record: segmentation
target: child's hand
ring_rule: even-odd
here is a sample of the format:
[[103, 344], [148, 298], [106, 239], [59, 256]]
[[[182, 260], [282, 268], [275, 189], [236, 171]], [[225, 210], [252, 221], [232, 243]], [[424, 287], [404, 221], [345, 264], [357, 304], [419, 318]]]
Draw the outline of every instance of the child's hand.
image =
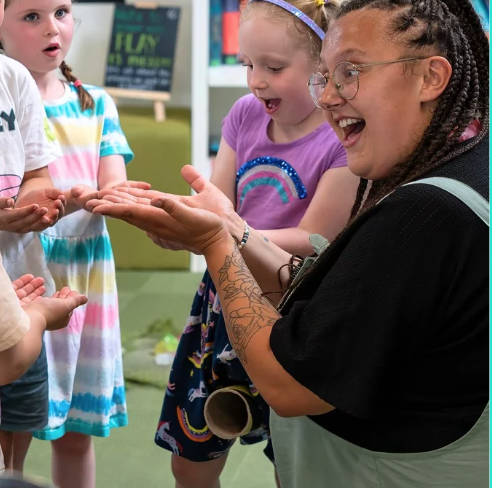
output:
[[65, 208], [66, 200], [63, 192], [55, 188], [47, 187], [49, 188], [43, 188], [35, 189], [31, 191], [16, 202], [16, 207], [24, 207], [33, 204], [39, 205], [39, 207], [47, 209], [47, 212], [43, 219], [44, 228], [54, 225], [59, 219], [63, 217]]
[[49, 220], [46, 216], [48, 209], [44, 208], [40, 208], [38, 204], [33, 204], [17, 208], [12, 208], [14, 204], [14, 200], [11, 198], [4, 198], [0, 197], [0, 231], [6, 231], [16, 233], [25, 233], [43, 230], [49, 226]]
[[46, 292], [46, 288], [44, 286], [45, 280], [40, 277], [35, 278], [33, 275], [28, 274], [23, 276], [12, 282], [13, 287], [19, 300], [23, 304], [27, 304], [33, 301], [41, 299], [42, 295]]
[[67, 326], [74, 310], [87, 302], [87, 297], [71, 290], [67, 286], [49, 298], [43, 298], [36, 300], [24, 305], [24, 309], [28, 315], [35, 314], [41, 314], [46, 321], [47, 326], [45, 330], [52, 331], [61, 329]]
[[71, 196], [74, 204], [75, 204], [82, 209], [92, 213], [92, 208], [87, 207], [86, 205], [88, 201], [97, 198], [98, 190], [84, 185], [77, 185], [71, 189]]

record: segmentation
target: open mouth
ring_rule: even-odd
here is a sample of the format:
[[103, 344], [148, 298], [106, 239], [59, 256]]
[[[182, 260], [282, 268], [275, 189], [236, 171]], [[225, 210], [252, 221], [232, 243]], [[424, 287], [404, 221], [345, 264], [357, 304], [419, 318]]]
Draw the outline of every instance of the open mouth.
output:
[[60, 50], [60, 46], [58, 45], [52, 45], [47, 48], [43, 50], [43, 52], [51, 56], [55, 56]]
[[341, 127], [344, 135], [344, 140], [342, 141], [350, 145], [358, 140], [360, 135], [366, 126], [366, 122], [362, 119], [345, 118], [338, 121], [339, 126]]
[[274, 113], [279, 107], [281, 103], [282, 99], [277, 98], [273, 99], [265, 99], [261, 98], [260, 100], [264, 103], [267, 113], [270, 114]]

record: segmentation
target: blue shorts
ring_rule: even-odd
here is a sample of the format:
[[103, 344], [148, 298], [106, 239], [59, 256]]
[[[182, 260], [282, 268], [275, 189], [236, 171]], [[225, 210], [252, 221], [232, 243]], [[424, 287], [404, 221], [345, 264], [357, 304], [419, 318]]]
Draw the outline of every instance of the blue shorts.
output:
[[45, 345], [43, 340], [41, 352], [37, 360], [31, 367], [22, 377], [10, 384], [6, 385], [0, 387], [1, 415], [0, 429], [9, 432], [32, 432], [44, 428], [48, 422], [48, 375], [46, 353]]
[[226, 455], [235, 441], [218, 438], [209, 430], [204, 417], [204, 406], [209, 395], [215, 390], [223, 387], [240, 385], [248, 388], [257, 408], [257, 417], [262, 420], [259, 428], [240, 438], [242, 444], [251, 444], [269, 440], [264, 454], [273, 462], [273, 451], [269, 437], [269, 408], [252, 383], [242, 365], [236, 357], [229, 340], [216, 289], [207, 271], [193, 302], [191, 313], [183, 332], [172, 368], [155, 439], [157, 445], [189, 460], [199, 462], [211, 460]]

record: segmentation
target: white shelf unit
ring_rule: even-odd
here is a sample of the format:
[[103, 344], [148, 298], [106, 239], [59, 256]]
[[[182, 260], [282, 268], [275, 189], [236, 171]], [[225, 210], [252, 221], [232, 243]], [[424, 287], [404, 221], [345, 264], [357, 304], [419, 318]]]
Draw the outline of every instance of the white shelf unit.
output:
[[[247, 89], [246, 76], [246, 69], [242, 66], [231, 66], [209, 67], [209, 61], [210, 5], [208, 0], [192, 0], [192, 164], [209, 179], [211, 171], [211, 159], [209, 154], [210, 116], [211, 110], [221, 110], [217, 106], [211, 107], [210, 98], [210, 91], [214, 89], [242, 88]], [[191, 254], [191, 272], [201, 272], [206, 268], [205, 261], [202, 256], [196, 256]]]
[[208, 70], [208, 79], [209, 87], [214, 88], [242, 88], [246, 87], [246, 72], [247, 68], [240, 65], [236, 66], [231, 66], [209, 67]]

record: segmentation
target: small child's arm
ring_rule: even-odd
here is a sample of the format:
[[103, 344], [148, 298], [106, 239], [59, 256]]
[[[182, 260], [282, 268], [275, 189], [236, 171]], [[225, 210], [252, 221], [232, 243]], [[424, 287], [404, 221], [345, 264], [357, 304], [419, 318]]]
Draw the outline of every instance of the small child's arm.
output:
[[149, 190], [152, 186], [146, 182], [134, 181], [128, 181], [127, 176], [125, 162], [123, 156], [119, 155], [108, 155], [100, 158], [100, 162], [98, 176], [98, 187], [97, 189], [82, 185], [78, 185], [64, 192], [67, 203], [67, 208], [66, 213], [68, 214], [81, 209], [91, 212], [92, 208], [87, 207], [87, 202], [98, 198], [98, 190], [111, 189], [119, 187], [135, 188], [145, 190]]
[[309, 239], [310, 234], [319, 234], [331, 241], [342, 231], [347, 224], [354, 201], [359, 182], [359, 178], [352, 174], [347, 166], [327, 170], [319, 181], [315, 194], [305, 214], [297, 227], [277, 230], [260, 230], [262, 234], [283, 249], [291, 254], [305, 256], [313, 255], [313, 249]]
[[51, 298], [42, 298], [44, 280], [28, 275], [22, 277], [11, 284], [10, 280], [2, 264], [0, 256], [0, 385], [8, 384], [23, 375], [39, 356], [42, 344], [44, 330], [55, 330], [65, 327], [68, 323], [74, 309], [87, 302], [87, 298], [67, 288], [62, 289]]
[[20, 189], [15, 206], [17, 209], [36, 204], [41, 208], [47, 209], [47, 213], [44, 215], [39, 223], [40, 228], [35, 230], [43, 230], [48, 227], [53, 225], [64, 215], [65, 201], [65, 197], [62, 191], [53, 187], [53, 183], [47, 166], [39, 169], [26, 172], [22, 183]]

